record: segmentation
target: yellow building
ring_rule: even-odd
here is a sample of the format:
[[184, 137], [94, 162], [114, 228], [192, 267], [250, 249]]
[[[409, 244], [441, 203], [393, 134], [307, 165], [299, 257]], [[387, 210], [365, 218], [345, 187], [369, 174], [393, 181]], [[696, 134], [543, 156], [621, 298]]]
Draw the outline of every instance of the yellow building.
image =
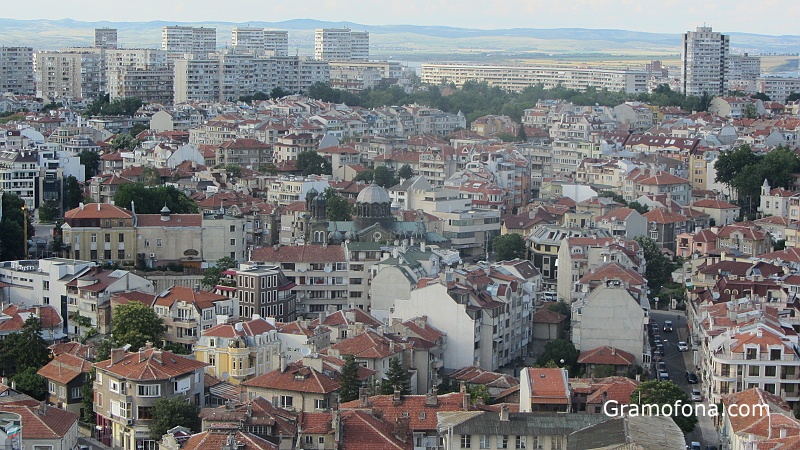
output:
[[257, 316], [252, 320], [234, 323], [225, 323], [214, 326], [204, 331], [196, 344], [194, 353], [196, 360], [207, 363], [205, 370], [208, 374], [233, 384], [239, 384], [246, 380], [267, 373], [280, 367], [280, 351], [281, 343], [278, 339], [275, 324], [265, 319]]
[[62, 227], [63, 233], [63, 243], [68, 246], [66, 257], [70, 259], [82, 259], [96, 261], [134, 262], [136, 255], [136, 233], [134, 225], [134, 216], [130, 211], [111, 204], [95, 203], [85, 205], [81, 203], [79, 207], [66, 212], [64, 218], [65, 222]]

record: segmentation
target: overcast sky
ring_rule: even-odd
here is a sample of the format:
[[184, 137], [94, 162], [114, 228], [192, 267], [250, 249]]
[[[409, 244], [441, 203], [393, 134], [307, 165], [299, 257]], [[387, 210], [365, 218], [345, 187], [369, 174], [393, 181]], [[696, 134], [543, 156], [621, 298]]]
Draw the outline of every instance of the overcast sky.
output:
[[796, 24], [800, 14], [800, 1], [794, 0], [474, 0], [305, 0], [298, 1], [245, 0], [40, 0], [36, 1], [16, 1], [13, 6], [2, 10], [0, 16], [15, 19], [60, 19], [69, 18], [82, 21], [141, 21], [162, 20], [179, 22], [222, 21], [236, 22], [259, 21], [279, 21], [303, 18], [334, 21], [347, 21], [371, 25], [409, 24], [416, 25], [438, 25], [485, 29], [529, 27], [534, 28], [604, 28], [671, 33], [682, 33], [704, 23], [711, 25], [716, 31], [767, 34], [800, 34]]

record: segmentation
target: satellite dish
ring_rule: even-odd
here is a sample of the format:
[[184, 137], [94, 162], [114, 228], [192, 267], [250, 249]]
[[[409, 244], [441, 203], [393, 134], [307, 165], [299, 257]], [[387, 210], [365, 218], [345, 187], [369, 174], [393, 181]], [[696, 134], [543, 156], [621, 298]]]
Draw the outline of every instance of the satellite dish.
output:
[[304, 356], [309, 356], [311, 353], [311, 349], [307, 347], [302, 347], [301, 350], [301, 354]]
[[227, 381], [230, 377], [229, 373], [227, 372], [223, 372], [220, 377], [222, 381]]
[[62, 159], [62, 163], [64, 164], [68, 164], [69, 162], [69, 158], [65, 158], [67, 157], [63, 158]]

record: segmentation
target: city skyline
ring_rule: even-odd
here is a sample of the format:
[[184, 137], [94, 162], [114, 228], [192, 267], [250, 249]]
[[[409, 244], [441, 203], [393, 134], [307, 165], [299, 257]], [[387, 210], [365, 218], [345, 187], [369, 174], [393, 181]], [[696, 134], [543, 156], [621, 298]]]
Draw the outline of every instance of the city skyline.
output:
[[74, 2], [45, 0], [34, 4], [19, 3], [5, 18], [24, 20], [46, 19], [50, 20], [69, 19], [92, 22], [143, 22], [156, 20], [182, 22], [230, 22], [245, 23], [249, 21], [272, 22], [306, 18], [335, 22], [342, 21], [373, 25], [415, 25], [486, 29], [527, 28], [568, 28], [613, 29], [667, 33], [679, 33], [707, 24], [722, 32], [739, 32], [771, 35], [798, 34], [791, 21], [774, 21], [774, 12], [779, 10], [784, 17], [800, 16], [800, 4], [784, 0], [767, 0], [754, 9], [751, 2], [739, 1], [692, 2], [687, 0], [668, 0], [654, 5], [630, 0], [608, 0], [561, 2], [510, 0], [485, 8], [485, 4], [468, 2], [411, 0], [374, 7], [374, 3], [362, 0], [344, 1], [334, 0], [273, 4], [266, 9], [261, 1], [245, 0], [237, 3], [237, 8], [214, 8], [219, 4], [208, 0], [159, 2], [148, 0], [132, 3], [119, 3], [108, 9], [107, 3], [96, 0], [80, 1], [81, 8], [76, 10]]

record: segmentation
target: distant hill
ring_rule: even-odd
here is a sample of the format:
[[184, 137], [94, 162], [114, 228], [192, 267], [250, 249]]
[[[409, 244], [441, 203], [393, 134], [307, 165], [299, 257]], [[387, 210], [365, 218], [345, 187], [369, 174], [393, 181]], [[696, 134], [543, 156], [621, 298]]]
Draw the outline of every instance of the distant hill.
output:
[[[551, 29], [520, 28], [487, 30], [439, 26], [391, 25], [378, 26], [346, 22], [330, 22], [308, 19], [297, 19], [279, 22], [249, 22], [245, 23], [215, 22], [184, 23], [159, 21], [141, 22], [83, 22], [70, 19], [56, 20], [26, 20], [0, 19], [0, 46], [28, 45], [38, 49], [55, 49], [71, 46], [92, 46], [94, 28], [107, 27], [119, 29], [119, 45], [126, 47], [160, 47], [161, 27], [171, 25], [187, 25], [216, 27], [218, 46], [223, 47], [230, 43], [230, 30], [235, 27], [248, 26], [290, 30], [290, 48], [292, 53], [309, 54], [313, 53], [313, 29], [327, 27], [348, 27], [355, 30], [365, 30], [371, 33], [372, 52], [375, 56], [409, 60], [446, 59], [478, 60], [489, 57], [526, 58], [586, 55], [627, 57], [636, 56], [675, 58], [680, 52], [681, 29], [672, 34], [603, 29], [561, 28]], [[800, 47], [800, 35], [776, 36], [730, 32], [732, 48], [757, 53], [796, 53]]]

